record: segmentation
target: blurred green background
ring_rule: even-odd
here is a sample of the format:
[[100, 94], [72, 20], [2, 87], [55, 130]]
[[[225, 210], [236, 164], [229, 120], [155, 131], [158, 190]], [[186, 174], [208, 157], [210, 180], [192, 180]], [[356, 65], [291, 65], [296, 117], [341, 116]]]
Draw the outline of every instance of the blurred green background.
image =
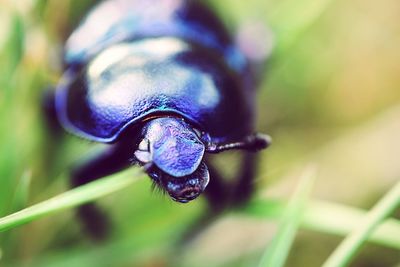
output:
[[[268, 45], [273, 44], [273, 50], [262, 77], [263, 81], [258, 94], [258, 130], [271, 135], [274, 141], [273, 146], [262, 153], [256, 184], [258, 197], [286, 199], [290, 197], [305, 166], [312, 162], [318, 167], [318, 173], [311, 199], [329, 201], [368, 210], [400, 177], [400, 37], [400, 2], [396, 0], [272, 0], [226, 1], [208, 0], [209, 5], [218, 12], [232, 32], [244, 25], [256, 23], [268, 34]], [[244, 214], [227, 214], [220, 217], [185, 248], [178, 248], [177, 242], [185, 231], [207, 211], [204, 198], [185, 205], [176, 204], [164, 196], [151, 192], [149, 179], [142, 179], [133, 186], [100, 200], [100, 205], [110, 213], [114, 226], [112, 238], [103, 244], [94, 244], [87, 238], [70, 210], [38, 220], [32, 223], [0, 234], [0, 266], [233, 266], [256, 266], [276, 230], [276, 220], [260, 219]], [[68, 135], [55, 139], [48, 131], [40, 109], [41, 95], [47, 87], [56, 84], [62, 72], [61, 60], [63, 43], [70, 32], [95, 1], [45, 0], [0, 0], [0, 217], [68, 190], [67, 168], [86, 153], [94, 153], [102, 147]], [[300, 228], [285, 266], [320, 266], [343, 237]], [[400, 250], [379, 245], [367, 243], [350, 266], [400, 266]], [[229, 173], [235, 172], [236, 162], [235, 152], [215, 160]]]

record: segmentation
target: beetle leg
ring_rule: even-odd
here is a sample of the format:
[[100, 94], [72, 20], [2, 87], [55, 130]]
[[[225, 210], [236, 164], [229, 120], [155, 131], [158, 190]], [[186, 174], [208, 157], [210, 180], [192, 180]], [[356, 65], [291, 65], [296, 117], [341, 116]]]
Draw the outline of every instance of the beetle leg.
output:
[[196, 238], [200, 232], [215, 221], [224, 210], [231, 207], [234, 208], [244, 204], [251, 196], [254, 190], [254, 181], [257, 153], [249, 152], [245, 151], [243, 157], [240, 172], [235, 179], [233, 179], [229, 184], [222, 176], [209, 160], [206, 161], [210, 175], [210, 182], [205, 190], [204, 194], [208, 201], [209, 207], [211, 212], [208, 212], [187, 231], [183, 236], [181, 242], [183, 246]]
[[229, 182], [227, 182], [209, 160], [207, 163], [210, 175], [210, 182], [205, 192], [205, 195], [209, 203], [210, 208], [212, 212], [217, 213], [230, 206], [239, 206], [245, 203], [251, 196], [254, 190], [254, 179], [256, 172], [258, 154], [250, 151], [244, 151], [239, 172], [237, 176]]
[[258, 134], [253, 134], [248, 136], [242, 140], [234, 143], [218, 144], [220, 145], [213, 144], [209, 144], [207, 148], [207, 152], [212, 153], [217, 153], [228, 150], [238, 149], [242, 149], [250, 151], [255, 151], [253, 152], [267, 148], [271, 143], [271, 137], [267, 135], [256, 133]]
[[247, 151], [244, 151], [241, 166], [240, 172], [237, 176], [232, 182], [233, 182], [231, 189], [231, 196], [230, 201], [233, 206], [239, 206], [246, 203], [252, 195], [255, 189], [254, 184], [254, 178], [256, 174], [258, 155], [258, 153], [251, 152]]
[[[131, 164], [130, 159], [131, 154], [128, 152], [133, 152], [122, 146], [115, 145], [102, 153], [73, 168], [71, 175], [71, 183], [73, 187], [77, 187], [103, 177], [117, 172], [127, 167]], [[78, 207], [77, 215], [84, 225], [85, 229], [94, 240], [101, 240], [107, 237], [110, 224], [105, 214], [93, 203], [89, 203]]]
[[43, 111], [46, 122], [49, 127], [54, 134], [59, 134], [62, 129], [60, 124], [59, 123], [57, 116], [55, 104], [55, 92], [54, 88], [47, 88], [44, 92], [42, 96], [41, 102], [42, 110]]
[[217, 213], [221, 211], [226, 207], [228, 200], [228, 186], [223, 178], [218, 171], [213, 165], [210, 161], [207, 161], [207, 165], [210, 176], [210, 181], [204, 193], [207, 200], [212, 213]]
[[217, 169], [212, 164], [208, 162], [207, 163], [210, 174], [210, 183], [207, 187], [205, 193], [211, 209], [217, 213], [230, 206], [235, 207], [246, 203], [246, 202], [251, 196], [254, 191], [254, 178], [256, 174], [258, 154], [250, 151], [244, 151], [242, 157], [239, 172], [234, 179], [230, 179], [229, 182], [221, 176]]
[[210, 181], [205, 190], [203, 194], [207, 198], [209, 208], [209, 212], [207, 212], [189, 228], [189, 230], [184, 233], [180, 242], [183, 247], [188, 243], [190, 243], [202, 230], [215, 221], [219, 214], [224, 211], [228, 204], [229, 190], [228, 186], [226, 182], [219, 172], [213, 165], [210, 158], [206, 158], [206, 163], [210, 176]]

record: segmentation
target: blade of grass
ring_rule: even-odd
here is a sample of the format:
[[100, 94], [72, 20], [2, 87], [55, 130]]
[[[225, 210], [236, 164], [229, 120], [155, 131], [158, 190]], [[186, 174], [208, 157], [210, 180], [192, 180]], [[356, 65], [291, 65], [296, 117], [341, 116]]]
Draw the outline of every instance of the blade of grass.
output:
[[[347, 235], [360, 225], [366, 213], [366, 211], [360, 209], [339, 204], [320, 201], [313, 201], [306, 210], [302, 224], [304, 228], [316, 231], [343, 236]], [[368, 238], [368, 241], [391, 248], [400, 250], [400, 221], [393, 219], [385, 219]]]
[[[360, 209], [339, 204], [322, 201], [314, 200], [308, 204], [300, 226], [313, 231], [318, 231], [324, 233], [345, 236], [359, 226], [366, 212]], [[395, 249], [400, 249], [400, 221], [390, 218], [381, 223], [373, 233], [368, 237], [368, 241]], [[246, 208], [239, 211], [249, 215], [264, 218], [270, 218], [272, 219], [281, 217], [284, 209], [284, 205], [282, 200], [274, 199], [258, 199], [252, 201]]]
[[90, 183], [71, 190], [32, 206], [2, 218], [0, 218], [0, 232], [1, 232], [32, 221], [39, 218], [50, 214], [56, 212], [77, 206], [85, 203], [90, 202], [125, 188], [145, 176], [139, 174], [142, 172], [136, 168], [128, 170]]
[[[11, 79], [10, 79], [21, 60], [23, 56], [24, 52], [24, 47], [25, 31], [22, 17], [19, 14], [15, 13], [11, 15], [11, 25], [9, 35], [5, 44], [0, 50], [0, 58], [2, 58], [2, 75], [0, 75], [0, 83], [3, 88], [8, 89], [4, 92], [7, 94], [11, 94], [11, 86], [7, 87], [3, 85], [8, 85]], [[6, 95], [7, 98], [9, 95]]]
[[382, 221], [394, 211], [400, 204], [400, 180], [372, 209], [365, 217], [362, 223], [349, 235], [341, 243], [330, 256], [324, 264], [323, 267], [340, 267], [347, 266], [351, 260], [355, 255], [361, 246]]
[[315, 179], [315, 167], [308, 167], [301, 177], [299, 185], [284, 212], [281, 225], [277, 233], [263, 255], [259, 265], [261, 267], [278, 267], [283, 266], [287, 258], [289, 251], [294, 239], [309, 196]]
[[11, 212], [21, 209], [25, 206], [26, 206], [28, 202], [29, 188], [31, 183], [32, 173], [32, 172], [28, 170], [23, 173], [16, 187], [13, 200], [11, 206]]

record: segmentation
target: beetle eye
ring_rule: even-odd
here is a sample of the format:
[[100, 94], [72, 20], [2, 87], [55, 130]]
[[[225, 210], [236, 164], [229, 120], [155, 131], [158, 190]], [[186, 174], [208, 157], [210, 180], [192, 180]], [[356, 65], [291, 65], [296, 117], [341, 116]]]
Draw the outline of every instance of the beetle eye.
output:
[[150, 143], [148, 139], [146, 138], [145, 138], [139, 143], [138, 148], [138, 150], [141, 151], [150, 151]]

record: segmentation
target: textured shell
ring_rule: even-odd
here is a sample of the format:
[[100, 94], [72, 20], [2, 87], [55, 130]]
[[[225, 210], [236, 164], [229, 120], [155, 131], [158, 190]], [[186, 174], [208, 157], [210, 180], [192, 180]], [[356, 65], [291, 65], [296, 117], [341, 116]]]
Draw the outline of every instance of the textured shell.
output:
[[244, 71], [246, 67], [246, 59], [233, 43], [230, 36], [223, 25], [213, 12], [201, 3], [201, 1], [179, 0], [108, 0], [102, 2], [93, 9], [81, 24], [72, 34], [66, 43], [65, 58], [67, 65], [84, 64], [104, 49], [114, 44], [144, 38], [166, 36], [175, 37], [195, 43], [214, 50], [222, 55], [230, 67], [238, 72]]
[[103, 142], [113, 142], [117, 140], [121, 132], [130, 125], [134, 125], [148, 117], [164, 113], [175, 114], [181, 116], [203, 131], [207, 132], [210, 136], [212, 141], [217, 143], [235, 141], [251, 133], [252, 120], [251, 98], [249, 92], [243, 89], [242, 82], [237, 76], [225, 63], [222, 58], [217, 57], [207, 49], [178, 39], [165, 37], [139, 40], [129, 43], [123, 43], [111, 46], [102, 52], [77, 73], [70, 72], [56, 91], [56, 105], [59, 118], [63, 126], [73, 133], [94, 141]]

